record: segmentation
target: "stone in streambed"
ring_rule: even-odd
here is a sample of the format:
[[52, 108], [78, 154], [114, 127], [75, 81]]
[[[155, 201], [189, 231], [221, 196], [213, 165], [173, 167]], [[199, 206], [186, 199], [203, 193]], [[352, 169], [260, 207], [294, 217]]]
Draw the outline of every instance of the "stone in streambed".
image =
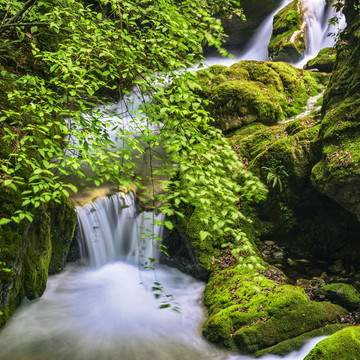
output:
[[218, 269], [212, 272], [210, 279], [206, 287], [204, 300], [209, 310], [209, 318], [205, 323], [203, 329], [204, 336], [212, 342], [224, 347], [236, 349], [243, 353], [250, 354], [275, 345], [282, 341], [287, 340], [336, 322], [340, 315], [346, 314], [345, 310], [339, 306], [327, 302], [315, 303], [310, 300], [303, 290], [297, 287], [276, 282], [271, 279], [271, 267], [262, 273], [242, 267], [233, 267], [226, 269]]

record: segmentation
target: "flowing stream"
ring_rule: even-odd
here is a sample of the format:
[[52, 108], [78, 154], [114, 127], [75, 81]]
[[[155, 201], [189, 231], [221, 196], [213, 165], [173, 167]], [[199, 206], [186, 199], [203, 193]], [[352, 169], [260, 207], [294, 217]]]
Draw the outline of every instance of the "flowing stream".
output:
[[[82, 243], [80, 244], [82, 259], [77, 263], [69, 264], [61, 274], [49, 278], [48, 285], [43, 297], [34, 301], [25, 300], [6, 327], [0, 332], [0, 360], [7, 360], [99, 360], [115, 359], [124, 360], [191, 360], [195, 359], [234, 360], [243, 360], [251, 358], [215, 348], [203, 339], [200, 332], [201, 324], [205, 317], [201, 302], [205, 284], [175, 269], [156, 264], [161, 247], [157, 239], [161, 234], [161, 227], [152, 225], [153, 219], [162, 220], [162, 216], [147, 212], [139, 213], [134, 203], [134, 196], [130, 193], [101, 198], [90, 204], [77, 208]], [[331, 10], [325, 6], [325, 0], [302, 1], [309, 6], [306, 13], [309, 30], [307, 42], [311, 45], [303, 61], [324, 46], [331, 45], [325, 35], [328, 30], [327, 20], [331, 15]], [[270, 36], [273, 14], [267, 18], [249, 43], [249, 47], [232, 62], [247, 59], [267, 60], [267, 43]], [[291, 353], [282, 359], [301, 360], [321, 338], [313, 339], [298, 352]], [[217, 63], [229, 64], [226, 59], [208, 58], [208, 64]], [[277, 356], [264, 356], [264, 360], [281, 359]], [[124, 108], [121, 102], [116, 109], [119, 113]], [[318, 33], [322, 33], [320, 41], [315, 41]], [[283, 0], [281, 8], [291, 1]]]
[[[163, 217], [150, 212], [138, 213], [132, 193], [97, 199], [94, 203], [77, 209], [81, 234], [82, 263], [68, 265], [61, 274], [50, 277], [45, 294], [39, 299], [32, 302], [25, 300], [7, 326], [2, 330], [0, 338], [0, 360], [63, 360], [67, 359], [80, 360], [116, 359], [127, 360], [191, 360], [195, 359], [220, 360], [243, 360], [252, 358], [219, 350], [205, 341], [201, 336], [199, 328], [204, 316], [201, 300], [205, 284], [173, 268], [157, 265], [148, 260], [158, 258], [156, 237], [161, 235], [162, 228], [153, 224], [153, 217], [159, 221]], [[290, 354], [285, 359], [301, 359], [319, 339], [314, 339], [300, 351]], [[279, 359], [275, 356], [265, 356], [266, 360]]]

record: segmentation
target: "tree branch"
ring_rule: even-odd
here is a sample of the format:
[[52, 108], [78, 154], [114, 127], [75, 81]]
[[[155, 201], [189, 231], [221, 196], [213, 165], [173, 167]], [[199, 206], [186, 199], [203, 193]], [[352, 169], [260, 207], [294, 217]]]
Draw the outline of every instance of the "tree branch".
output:
[[[35, 4], [38, 0], [28, 0], [24, 5], [21, 10], [19, 10], [17, 14], [16, 14], [10, 19], [5, 22], [5, 24], [11, 23], [15, 23], [29, 8]], [[1, 32], [1, 27], [0, 30]]]

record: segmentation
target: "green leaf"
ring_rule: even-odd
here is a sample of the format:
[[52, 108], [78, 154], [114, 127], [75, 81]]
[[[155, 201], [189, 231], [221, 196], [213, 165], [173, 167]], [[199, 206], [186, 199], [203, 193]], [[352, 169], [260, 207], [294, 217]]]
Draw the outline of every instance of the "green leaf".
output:
[[159, 308], [162, 309], [168, 308], [172, 305], [168, 304], [162, 304], [162, 306], [161, 304]]
[[205, 240], [208, 236], [212, 236], [211, 235], [209, 232], [201, 230], [200, 233], [200, 239], [201, 241]]
[[10, 221], [11, 223], [11, 220], [6, 218], [1, 218], [0, 221], [0, 226], [8, 224]]

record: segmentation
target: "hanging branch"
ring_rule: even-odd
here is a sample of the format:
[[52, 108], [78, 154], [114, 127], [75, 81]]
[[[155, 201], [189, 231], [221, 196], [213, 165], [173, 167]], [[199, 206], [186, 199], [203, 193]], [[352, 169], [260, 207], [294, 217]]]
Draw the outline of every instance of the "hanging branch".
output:
[[[15, 23], [27, 10], [35, 4], [38, 0], [28, 0], [24, 5], [20, 11], [10, 19], [5, 22], [6, 24], [9, 23]], [[1, 32], [1, 28], [0, 30]]]
[[[24, 5], [21, 10], [20, 10], [11, 18], [5, 21], [4, 22], [5, 18], [4, 17], [3, 21], [0, 27], [0, 34], [6, 30], [6, 28], [20, 25], [16, 23], [26, 11], [32, 7], [38, 0], [28, 0]], [[6, 13], [5, 17], [8, 15]]]

